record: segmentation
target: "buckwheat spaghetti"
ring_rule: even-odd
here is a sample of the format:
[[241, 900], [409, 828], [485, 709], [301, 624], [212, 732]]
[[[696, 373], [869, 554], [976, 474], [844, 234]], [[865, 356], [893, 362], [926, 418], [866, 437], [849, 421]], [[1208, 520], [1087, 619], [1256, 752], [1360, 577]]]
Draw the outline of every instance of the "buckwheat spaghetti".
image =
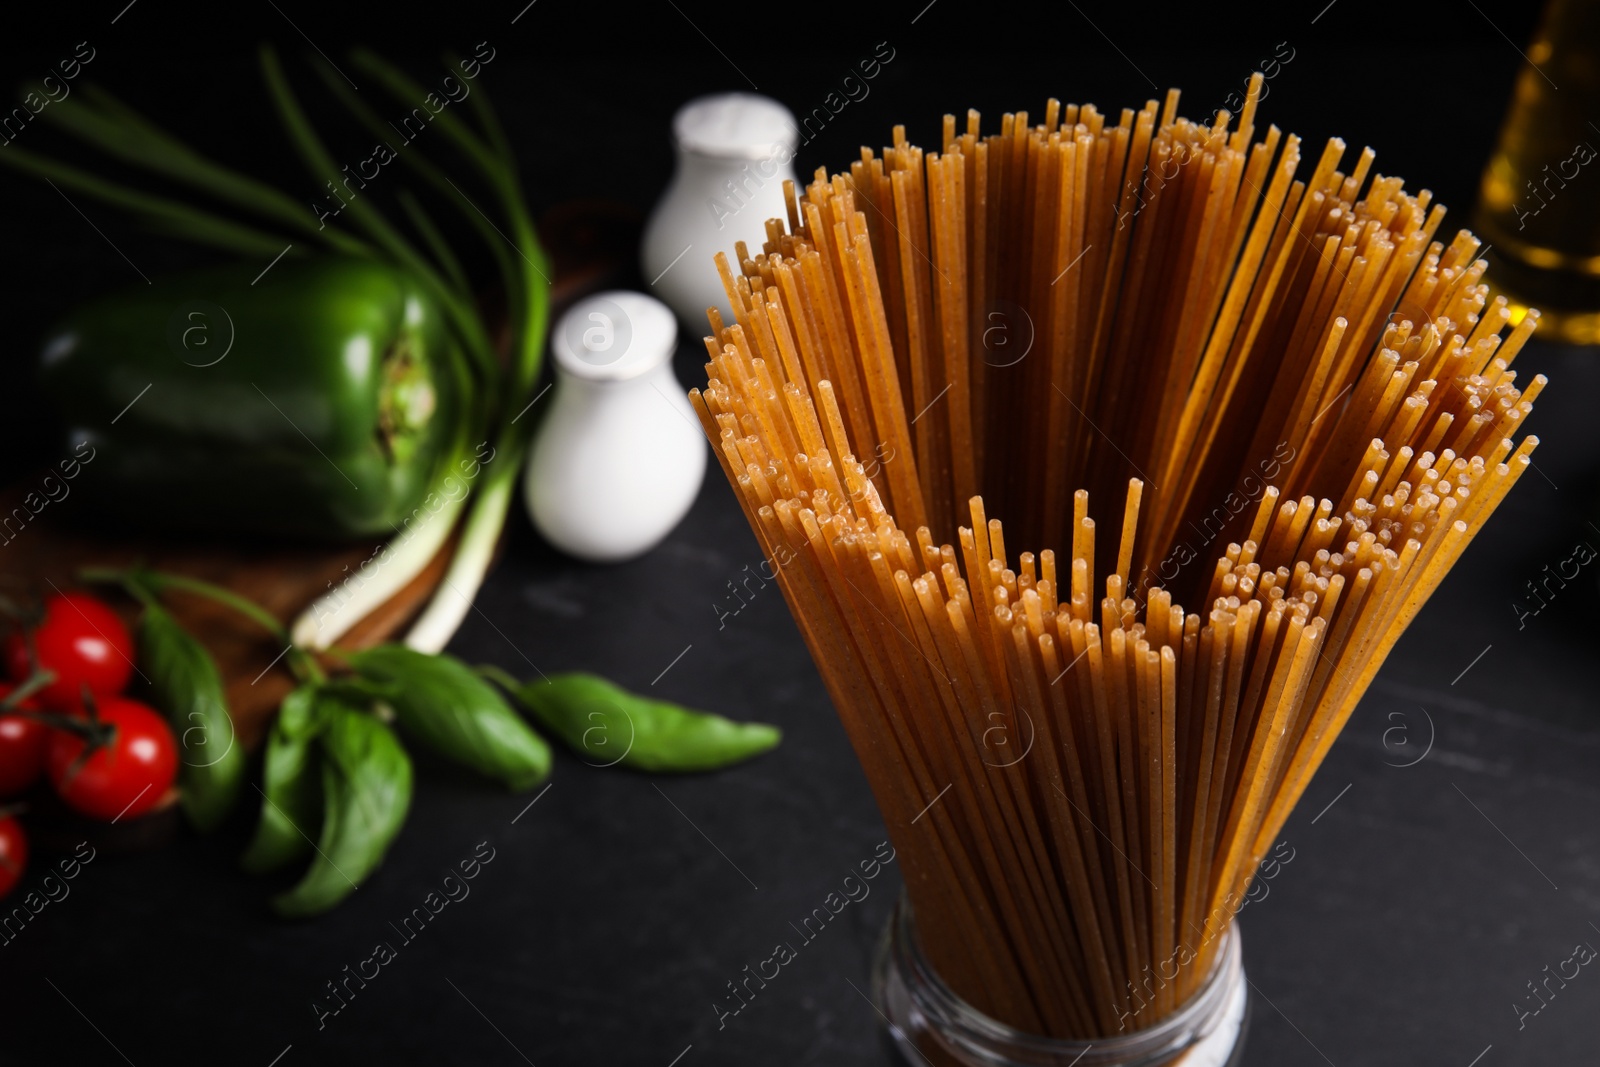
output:
[[[1303, 179], [1299, 138], [1253, 127], [1259, 76], [1235, 128], [1227, 111], [1209, 128], [1177, 117], [1177, 92], [1112, 121], [1091, 106], [1048, 104], [1042, 124], [1007, 113], [997, 134], [946, 115], [940, 152], [923, 152], [895, 128], [892, 146], [787, 194], [788, 220], [770, 220], [763, 249], [717, 256], [734, 321], [712, 312], [707, 385], [691, 397], [758, 538], [780, 567], [780, 583], [869, 778], [903, 864], [925, 953], [951, 987], [983, 1012], [1030, 1033], [1085, 1038], [1143, 1026], [1171, 1012], [1200, 984], [1251, 877], [1394, 642], [1529, 463], [1536, 438], [1512, 441], [1544, 379], [1519, 392], [1511, 364], [1536, 324], [1536, 312], [1509, 332], [1505, 300], [1489, 303], [1473, 236], [1435, 241], [1444, 210], [1372, 170], [1370, 149], [1343, 173], [1344, 143], [1331, 140]], [[1101, 539], [1088, 508], [1096, 500], [1116, 521]]]

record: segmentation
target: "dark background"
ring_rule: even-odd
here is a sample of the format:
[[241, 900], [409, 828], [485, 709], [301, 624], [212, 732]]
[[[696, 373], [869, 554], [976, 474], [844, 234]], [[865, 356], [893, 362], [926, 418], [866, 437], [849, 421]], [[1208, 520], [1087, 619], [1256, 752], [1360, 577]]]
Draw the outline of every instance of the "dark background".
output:
[[[711, 1003], [884, 838], [879, 817], [807, 654], [774, 588], [719, 627], [716, 603], [760, 553], [714, 468], [688, 521], [646, 559], [605, 570], [570, 563], [543, 545], [519, 513], [503, 560], [451, 649], [514, 671], [590, 669], [676, 700], [782, 724], [787, 737], [775, 754], [720, 775], [673, 779], [591, 769], [564, 755], [535, 807], [473, 781], [424, 763], [411, 819], [380, 873], [331, 916], [295, 925], [271, 919], [266, 886], [234, 870], [248, 817], [215, 839], [96, 860], [0, 954], [0, 1064], [400, 1062], [498, 1064], [886, 1064], [868, 988], [870, 954], [898, 882], [893, 868], [723, 1030]], [[86, 39], [98, 52], [85, 75], [224, 160], [311, 198], [255, 78], [255, 43], [276, 41], [319, 121], [327, 111], [304, 33], [340, 66], [350, 45], [367, 43], [426, 78], [442, 76], [436, 53], [490, 43], [497, 55], [481, 77], [520, 152], [530, 199], [539, 211], [585, 199], [645, 213], [671, 173], [668, 121], [676, 106], [701, 92], [755, 87], [806, 113], [884, 40], [896, 58], [799, 156], [798, 171], [847, 162], [860, 143], [883, 144], [895, 121], [929, 144], [944, 111], [1040, 109], [1050, 94], [1115, 111], [1181, 85], [1186, 115], [1208, 114], [1284, 41], [1295, 55], [1274, 80], [1261, 116], [1318, 143], [1331, 133], [1378, 150], [1378, 169], [1432, 189], [1463, 225], [1536, 13], [1530, 2], [1195, 4], [1173, 9], [1089, 1], [1038, 10], [972, 0], [771, 9], [675, 0], [620, 6], [552, 0], [485, 5], [312, 5], [303, 0], [200, 6], [114, 0], [5, 21], [0, 80], [34, 80]], [[1600, 389], [1595, 351], [1533, 343], [1518, 368], [1553, 378], [1531, 426], [1545, 441], [1529, 474], [1394, 652], [1284, 834], [1295, 855], [1241, 918], [1255, 1000], [1246, 1065], [1501, 1065], [1593, 1062], [1600, 978], [1585, 971], [1519, 1031], [1512, 1003], [1584, 940], [1600, 944], [1600, 708], [1595, 707], [1597, 610], [1593, 571], [1519, 631], [1512, 605], [1524, 583], [1600, 534], [1591, 523], [1600, 440], [1590, 401]], [[112, 242], [149, 276], [197, 260], [98, 204], [73, 197], [103, 235], [51, 188], [1, 171], [0, 474], [13, 479], [54, 458], [58, 432], [33, 395], [31, 364], [49, 323], [81, 298], [140, 280]], [[466, 899], [452, 906], [319, 1032], [310, 1004], [346, 964], [355, 965], [482, 840], [497, 851]], [[47, 124], [34, 122], [16, 144], [79, 158]], [[330, 135], [340, 158], [365, 155], [369, 137]], [[692, 344], [678, 360], [686, 385], [699, 373]], [[54, 858], [38, 855], [30, 886]]]

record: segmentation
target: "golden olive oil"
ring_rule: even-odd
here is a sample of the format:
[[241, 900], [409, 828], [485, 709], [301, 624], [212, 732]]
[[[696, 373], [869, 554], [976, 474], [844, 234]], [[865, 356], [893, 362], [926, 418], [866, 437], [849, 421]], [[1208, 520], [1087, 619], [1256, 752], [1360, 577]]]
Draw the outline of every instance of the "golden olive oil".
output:
[[1600, 4], [1585, 0], [1552, 0], [1520, 71], [1494, 154], [1484, 173], [1473, 227], [1486, 243], [1490, 285], [1510, 299], [1517, 322], [1531, 304], [1542, 311], [1539, 337], [1581, 343], [1600, 343]]

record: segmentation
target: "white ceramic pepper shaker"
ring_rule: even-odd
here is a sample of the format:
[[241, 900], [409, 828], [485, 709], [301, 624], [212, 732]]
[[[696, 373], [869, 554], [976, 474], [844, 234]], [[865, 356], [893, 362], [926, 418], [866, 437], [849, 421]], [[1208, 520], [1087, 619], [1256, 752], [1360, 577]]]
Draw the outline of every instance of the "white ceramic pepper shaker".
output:
[[713, 261], [717, 251], [726, 252], [732, 261], [735, 242], [743, 239], [755, 253], [765, 241], [765, 220], [786, 215], [783, 180], [795, 178], [792, 162], [797, 143], [797, 128], [792, 112], [775, 100], [751, 93], [727, 93], [694, 99], [678, 111], [672, 124], [678, 164], [671, 184], [653, 211], [643, 237], [641, 260], [644, 280], [674, 309], [693, 336], [707, 332], [706, 309], [715, 305], [726, 314], [729, 306]]
[[524, 478], [524, 495], [533, 523], [552, 544], [574, 556], [594, 562], [619, 562], [642, 554], [660, 542], [686, 514], [701, 487], [706, 465], [706, 438], [670, 363], [678, 334], [672, 312], [658, 300], [637, 292], [609, 291], [584, 299], [565, 313], [551, 337], [556, 379], [552, 405], [532, 443]]

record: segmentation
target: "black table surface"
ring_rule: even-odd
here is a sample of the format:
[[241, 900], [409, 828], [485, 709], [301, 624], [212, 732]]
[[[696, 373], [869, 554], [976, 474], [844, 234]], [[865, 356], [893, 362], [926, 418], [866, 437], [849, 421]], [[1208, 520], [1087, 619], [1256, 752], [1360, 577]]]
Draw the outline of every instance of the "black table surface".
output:
[[[305, 923], [275, 921], [264, 907], [269, 888], [234, 867], [249, 820], [148, 853], [98, 857], [0, 953], [0, 1064], [338, 1064], [376, 1061], [490, 1064], [885, 1064], [891, 1061], [869, 993], [869, 963], [899, 882], [893, 866], [739, 1014], [721, 1021], [713, 1004], [886, 838], [871, 796], [777, 588], [768, 585], [732, 615], [728, 592], [761, 558], [728, 487], [714, 467], [688, 519], [645, 559], [602, 569], [561, 558], [517, 514], [504, 556], [450, 648], [519, 673], [593, 669], [637, 690], [783, 726], [783, 745], [762, 759], [716, 775], [668, 777], [595, 769], [562, 754], [546, 792], [512, 796], [424, 761], [409, 823], [380, 871], [333, 914]], [[1534, 1016], [1527, 988], [1600, 934], [1600, 725], [1596, 570], [1588, 568], [1534, 617], [1517, 617], [1525, 583], [1599, 539], [1600, 352], [1533, 342], [1518, 368], [1551, 376], [1531, 427], [1543, 440], [1535, 465], [1395, 649], [1282, 835], [1293, 856], [1240, 916], [1253, 1001], [1246, 1065], [1576, 1064], [1595, 1061], [1600, 978], [1580, 971]], [[14, 80], [33, 77], [86, 36], [100, 49], [95, 76], [182, 131], [270, 174], [291, 173], [240, 67], [256, 37], [330, 51], [367, 39], [424, 63], [431, 48], [491, 39], [502, 52], [490, 84], [527, 161], [528, 184], [541, 207], [586, 195], [647, 208], [671, 167], [664, 125], [673, 108], [698, 92], [756, 84], [802, 112], [881, 39], [897, 49], [874, 89], [800, 156], [801, 169], [842, 161], [904, 117], [927, 143], [943, 110], [1039, 106], [1045, 96], [1141, 103], [1150, 78], [1185, 86], [1194, 112], [1211, 107], [1285, 39], [1296, 53], [1276, 82], [1266, 117], [1316, 139], [1336, 131], [1379, 148], [1379, 166], [1437, 190], [1462, 223], [1533, 18], [1520, 4], [1442, 5], [1422, 10], [1348, 0], [1326, 7], [1203, 5], [1166, 21], [1127, 5], [1089, 4], [1044, 16], [958, 0], [865, 13], [803, 55], [774, 56], [775, 23], [752, 27], [704, 3], [626, 15], [570, 6], [508, 4], [424, 13], [263, 9], [199, 24], [156, 3], [115, 3], [7, 41], [3, 71]], [[101, 236], [152, 272], [183, 256], [98, 206], [95, 232], [48, 188], [4, 176], [9, 256], [0, 436], [8, 476], [50, 451], [52, 427], [32, 410], [27, 363], [47, 321], [85, 293], [135, 280]], [[463, 858], [492, 854], [469, 890], [409, 941], [396, 929]], [[382, 941], [397, 954], [334, 1014], [328, 990]], [[684, 344], [677, 365], [686, 385], [699, 379], [696, 345]], [[1401, 53], [1422, 77], [1389, 76]], [[586, 154], [547, 151], [560, 137]], [[28, 888], [56, 858], [40, 855]]]

